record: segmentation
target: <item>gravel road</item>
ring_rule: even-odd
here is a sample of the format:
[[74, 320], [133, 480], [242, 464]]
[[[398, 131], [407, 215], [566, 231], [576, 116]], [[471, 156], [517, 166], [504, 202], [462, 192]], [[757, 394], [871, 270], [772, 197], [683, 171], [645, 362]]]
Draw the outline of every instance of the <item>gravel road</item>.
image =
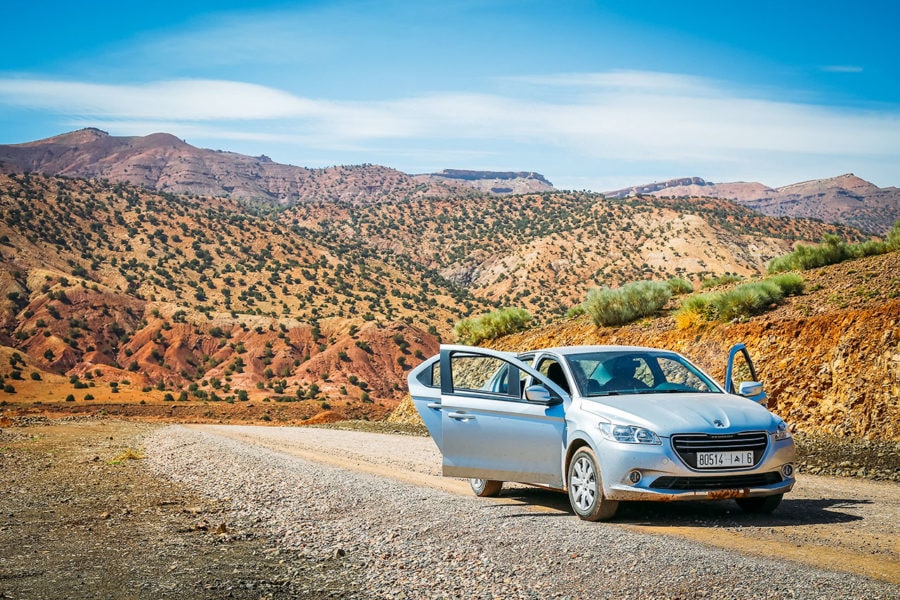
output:
[[573, 517], [562, 494], [513, 486], [497, 499], [474, 498], [465, 482], [439, 477], [440, 457], [430, 438], [304, 428], [224, 426], [170, 426], [150, 432], [143, 440], [149, 467], [162, 477], [174, 480], [205, 496], [230, 504], [228, 531], [255, 530], [272, 541], [268, 554], [280, 557], [297, 594], [309, 597], [408, 598], [434, 597], [513, 598], [897, 598], [900, 594], [898, 531], [900, 497], [898, 484], [806, 477], [773, 517], [749, 517], [727, 504], [628, 505], [613, 523], [587, 523]]

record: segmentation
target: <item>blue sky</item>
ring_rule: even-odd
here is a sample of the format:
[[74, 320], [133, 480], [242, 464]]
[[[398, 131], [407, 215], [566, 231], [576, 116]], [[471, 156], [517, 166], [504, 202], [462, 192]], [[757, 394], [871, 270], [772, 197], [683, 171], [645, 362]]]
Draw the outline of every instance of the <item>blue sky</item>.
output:
[[900, 2], [760, 1], [749, 2], [588, 1], [395, 1], [271, 2], [264, 1], [44, 2], [6, 2], [0, 48], [0, 143], [20, 143], [87, 126], [99, 127], [115, 135], [143, 135], [164, 130], [198, 146], [272, 157], [276, 161], [305, 166], [377, 163], [415, 174], [449, 168], [539, 171], [560, 188], [603, 190], [683, 176], [699, 176], [712, 181], [758, 181], [774, 186], [852, 172], [881, 186], [900, 185], [900, 53], [895, 42]]

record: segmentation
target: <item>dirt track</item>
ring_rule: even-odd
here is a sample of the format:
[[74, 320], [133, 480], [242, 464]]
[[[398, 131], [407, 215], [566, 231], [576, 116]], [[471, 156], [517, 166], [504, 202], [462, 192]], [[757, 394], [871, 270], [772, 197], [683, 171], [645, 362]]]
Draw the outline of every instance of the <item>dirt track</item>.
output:
[[[455, 594], [456, 582], [478, 586], [480, 597], [590, 597], [595, 580], [561, 580], [553, 569], [562, 555], [602, 573], [668, 570], [669, 584], [661, 596], [655, 588], [631, 590], [638, 596], [689, 597], [691, 588], [712, 596], [773, 597], [897, 597], [900, 586], [900, 484], [805, 476], [772, 517], [745, 516], [731, 503], [624, 504], [612, 524], [583, 524], [572, 515], [564, 494], [511, 485], [496, 499], [473, 499], [466, 482], [440, 477], [440, 457], [430, 438], [323, 429], [202, 425], [165, 427], [136, 423], [103, 421], [7, 428], [0, 432], [0, 598], [203, 598], [386, 597]], [[235, 489], [223, 495], [159, 476], [141, 456], [155, 454], [155, 442], [168, 447], [178, 471], [197, 468], [201, 482], [228, 481]], [[261, 486], [264, 500], [254, 504], [259, 518], [245, 519], [234, 499], [252, 486]], [[736, 579], [716, 562], [737, 552], [748, 559]], [[546, 547], [515, 568], [520, 548], [547, 543]], [[630, 540], [619, 558], [605, 552], [603, 545]], [[604, 579], [612, 596], [627, 578]], [[448, 515], [455, 519], [451, 538], [442, 529]], [[562, 539], [562, 549], [550, 546], [550, 537]], [[695, 574], [694, 561], [709, 563]], [[480, 557], [473, 572], [472, 550]], [[285, 526], [273, 536], [272, 523]]]
[[[900, 485], [895, 483], [801, 475], [797, 485], [772, 517], [746, 516], [732, 502], [710, 503], [692, 502], [663, 504], [637, 503], [624, 505], [614, 522], [622, 527], [655, 534], [677, 536], [750, 554], [796, 561], [827, 569], [858, 574], [900, 585]], [[204, 431], [258, 445], [315, 462], [468, 496], [472, 493], [466, 481], [440, 477], [440, 454], [430, 438], [319, 429], [197, 425]], [[565, 495], [519, 486], [507, 486], [501, 498], [482, 501], [507, 503], [511, 500], [523, 502], [529, 510], [572, 514]]]

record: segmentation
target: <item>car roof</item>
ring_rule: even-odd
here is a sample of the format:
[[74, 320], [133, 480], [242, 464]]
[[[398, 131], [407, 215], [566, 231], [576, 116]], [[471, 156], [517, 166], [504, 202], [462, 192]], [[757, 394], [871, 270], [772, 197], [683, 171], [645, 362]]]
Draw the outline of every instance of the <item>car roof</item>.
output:
[[529, 354], [534, 354], [542, 352], [548, 352], [557, 354], [563, 356], [596, 352], [620, 352], [624, 351], [645, 352], [651, 351], [658, 352], [673, 352], [665, 349], [636, 346], [614, 345], [574, 345], [572, 346], [561, 346], [532, 350], [519, 353], [519, 356]]

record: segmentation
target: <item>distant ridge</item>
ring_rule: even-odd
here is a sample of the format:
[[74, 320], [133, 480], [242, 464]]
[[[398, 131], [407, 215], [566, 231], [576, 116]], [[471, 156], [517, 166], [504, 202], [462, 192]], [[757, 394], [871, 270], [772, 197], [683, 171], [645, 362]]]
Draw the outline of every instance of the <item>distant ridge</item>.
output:
[[462, 183], [485, 193], [500, 194], [512, 194], [554, 191], [552, 183], [539, 173], [523, 171], [517, 172], [480, 171], [474, 170], [445, 169], [437, 173], [424, 174], [413, 176], [419, 181], [437, 181], [447, 183]]
[[835, 177], [807, 181], [776, 188], [753, 182], [712, 183], [698, 177], [680, 178], [625, 188], [603, 193], [607, 198], [622, 198], [639, 195], [652, 195], [658, 197], [711, 197], [731, 200], [768, 216], [781, 216], [815, 218], [826, 222], [850, 225], [869, 232], [880, 234], [885, 234], [900, 217], [900, 190], [896, 187], [881, 188], [850, 173]]
[[113, 136], [97, 128], [87, 128], [45, 139], [16, 145], [0, 145], [0, 173], [34, 172], [50, 175], [106, 179], [115, 182], [127, 182], [157, 191], [256, 200], [281, 205], [290, 205], [306, 201], [343, 201], [369, 203], [398, 198], [441, 197], [465, 195], [470, 188], [439, 181], [423, 182], [397, 170], [375, 165], [342, 166], [314, 169], [277, 163], [266, 156], [253, 157], [231, 152], [197, 148], [168, 133], [156, 133], [145, 136]]

